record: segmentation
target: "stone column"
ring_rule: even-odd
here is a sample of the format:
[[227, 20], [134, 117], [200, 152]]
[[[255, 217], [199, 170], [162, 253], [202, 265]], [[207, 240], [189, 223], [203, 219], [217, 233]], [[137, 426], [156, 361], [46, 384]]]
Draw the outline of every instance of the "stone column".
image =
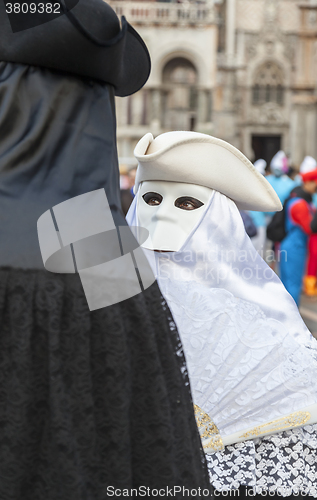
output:
[[206, 91], [203, 89], [197, 89], [198, 96], [197, 97], [197, 124], [202, 125], [206, 123], [207, 119], [207, 114], [208, 108], [207, 110], [208, 104], [207, 100]]
[[160, 129], [162, 125], [161, 123], [162, 109], [161, 110], [162, 104], [161, 93], [160, 89], [153, 89], [151, 92], [151, 121], [150, 125], [152, 130], [154, 131]]
[[226, 58], [228, 64], [232, 64], [234, 60], [235, 52], [235, 39], [236, 17], [236, 0], [226, 0]]
[[317, 159], [316, 135], [317, 137], [317, 97], [313, 95], [300, 95], [300, 94], [293, 97], [291, 120], [290, 119], [291, 147], [291, 154], [292, 160], [297, 166], [301, 163], [306, 155], [310, 155]]
[[317, 132], [316, 128], [317, 116], [317, 83], [316, 79], [317, 73], [316, 47], [317, 43], [317, 8], [316, 4], [299, 4], [300, 24], [300, 28], [298, 34], [296, 61], [296, 74], [293, 88], [292, 103], [292, 119], [290, 123], [292, 142], [291, 140], [292, 157], [295, 164], [299, 165], [302, 161], [305, 155], [310, 155], [316, 157], [316, 138]]

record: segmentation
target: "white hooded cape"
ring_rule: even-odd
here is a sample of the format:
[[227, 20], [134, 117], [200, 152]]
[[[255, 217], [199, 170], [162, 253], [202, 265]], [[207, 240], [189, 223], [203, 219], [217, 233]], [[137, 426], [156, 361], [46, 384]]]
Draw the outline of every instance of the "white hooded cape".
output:
[[[317, 387], [317, 343], [304, 324], [295, 303], [279, 279], [258, 254], [244, 230], [242, 219], [234, 202], [219, 192], [214, 191], [207, 209], [179, 252], [162, 253], [146, 251], [163, 294], [169, 304], [180, 333], [188, 365], [194, 403], [210, 416], [217, 426], [222, 438], [235, 435], [234, 442], [316, 421]], [[126, 219], [131, 226], [138, 226], [136, 195]], [[278, 420], [273, 431], [267, 428], [267, 423], [290, 414], [292, 421]], [[246, 435], [245, 431], [262, 425], [262, 431]]]

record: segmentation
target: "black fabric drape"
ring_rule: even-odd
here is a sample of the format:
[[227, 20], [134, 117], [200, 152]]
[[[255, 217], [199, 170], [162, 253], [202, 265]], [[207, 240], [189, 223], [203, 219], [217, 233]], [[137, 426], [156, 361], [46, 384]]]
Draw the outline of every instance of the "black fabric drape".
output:
[[[0, 265], [37, 269], [43, 269], [37, 234], [37, 220], [46, 210], [59, 203], [81, 194], [101, 188], [105, 189], [109, 203], [121, 210], [116, 142], [116, 124], [113, 91], [111, 87], [94, 82], [60, 74], [44, 69], [2, 62], [0, 68]], [[117, 224], [125, 224], [123, 215], [114, 210], [113, 215]]]
[[[177, 330], [156, 283], [144, 292], [118, 304], [90, 312], [78, 275], [54, 274], [44, 270], [38, 243], [36, 223], [41, 214], [58, 203], [99, 188], [105, 189], [115, 222], [120, 225], [125, 223], [120, 207], [119, 176], [117, 162], [114, 96], [112, 88], [102, 84], [32, 67], [9, 63], [0, 63], [0, 498], [4, 500], [103, 500], [109, 497], [108, 488], [166, 487], [209, 488], [205, 461], [194, 417], [186, 366]], [[174, 498], [184, 498], [180, 491]]]
[[[110, 487], [125, 489], [141, 487], [162, 488], [178, 486], [189, 488], [208, 488], [208, 480], [193, 413], [185, 362], [179, 337], [166, 305], [155, 284], [142, 294], [113, 306], [89, 313], [78, 275], [58, 275], [41, 271], [21, 271], [10, 269], [1, 269], [0, 277], [0, 499], [9, 500], [105, 500]], [[183, 498], [183, 494], [178, 492], [175, 498]]]

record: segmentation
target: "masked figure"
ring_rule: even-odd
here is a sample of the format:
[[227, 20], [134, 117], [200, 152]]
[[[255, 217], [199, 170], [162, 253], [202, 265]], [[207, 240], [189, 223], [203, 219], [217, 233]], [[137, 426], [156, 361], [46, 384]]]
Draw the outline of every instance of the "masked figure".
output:
[[258, 492], [270, 490], [288, 496], [300, 489], [316, 497], [317, 443], [317, 343], [303, 323], [295, 303], [278, 278], [257, 253], [245, 232], [239, 210], [277, 211], [281, 209], [281, 204], [274, 190], [241, 152], [226, 142], [213, 137], [192, 132], [170, 132], [154, 138], [149, 133], [141, 139], [135, 149], [135, 155], [139, 163], [135, 188], [136, 195], [127, 217], [129, 225], [147, 227], [150, 236], [144, 245], [161, 289], [171, 309], [182, 339], [189, 370], [197, 421], [208, 460], [211, 482], [220, 491], [243, 485], [256, 487]]
[[[307, 267], [306, 272], [304, 278], [304, 287], [303, 292], [310, 296], [317, 296], [317, 233], [313, 234], [309, 237], [308, 244], [308, 252]], [[310, 156], [306, 156], [300, 166], [300, 175], [297, 176], [298, 183], [301, 184], [303, 183], [302, 175], [311, 172], [317, 168], [317, 163], [315, 159]], [[312, 196], [312, 202], [315, 208], [317, 207], [317, 195], [315, 192]], [[294, 188], [293, 193], [297, 194], [301, 192], [301, 186]]]
[[282, 203], [283, 203], [289, 195], [292, 189], [295, 187], [296, 183], [286, 175], [289, 170], [288, 163], [288, 159], [283, 151], [281, 149], [272, 159], [270, 165], [271, 174], [266, 177], [267, 180], [271, 185], [274, 189], [278, 195]]
[[[185, 362], [177, 331], [167, 305], [155, 283], [142, 293], [110, 306], [90, 311], [78, 274], [55, 274], [44, 270], [37, 233], [37, 222], [44, 213], [53, 214], [53, 207], [90, 192], [101, 191], [106, 194], [116, 228], [126, 225], [120, 206], [115, 119], [114, 95], [126, 96], [139, 90], [148, 78], [150, 67], [149, 55], [143, 41], [123, 17], [121, 23], [113, 10], [103, 0], [82, 0], [66, 4], [72, 8], [69, 12], [62, 1], [59, 5], [63, 14], [36, 26], [38, 16], [24, 14], [16, 21], [6, 15], [4, 2], [0, 2], [0, 332], [0, 498], [4, 500], [103, 500], [118, 488], [209, 487], [208, 475], [195, 420]], [[84, 213], [73, 215], [77, 219], [86, 219]], [[175, 498], [184, 498], [177, 489]], [[121, 498], [127, 495], [117, 491], [116, 496]], [[52, 233], [58, 232], [52, 222]]]
[[[302, 185], [293, 189], [288, 200], [285, 203], [285, 225], [286, 235], [281, 244], [281, 260], [280, 265], [281, 275], [281, 279], [287, 289], [298, 305], [299, 304], [303, 283], [306, 290], [312, 293], [316, 285], [316, 274], [317, 270], [316, 259], [317, 250], [316, 243], [317, 218], [312, 196], [317, 191], [317, 169], [301, 174], [302, 180]], [[305, 276], [306, 263], [308, 264], [307, 269], [307, 276]]]

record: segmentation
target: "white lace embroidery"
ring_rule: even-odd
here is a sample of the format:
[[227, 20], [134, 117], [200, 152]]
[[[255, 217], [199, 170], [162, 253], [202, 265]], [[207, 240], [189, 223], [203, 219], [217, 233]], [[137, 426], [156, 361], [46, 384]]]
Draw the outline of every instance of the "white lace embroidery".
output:
[[219, 429], [222, 437], [269, 421], [294, 412], [317, 402], [317, 363], [316, 359], [317, 341], [311, 344], [313, 348], [306, 348], [290, 335], [281, 322], [266, 317], [259, 307], [246, 301], [236, 298], [228, 291], [221, 289], [209, 289], [193, 282], [169, 282], [169, 280], [159, 280], [160, 287], [168, 302], [179, 330], [186, 355], [194, 402], [208, 414]]
[[[290, 335], [279, 321], [268, 319], [258, 306], [234, 297], [230, 292], [222, 289], [209, 289], [195, 283], [159, 280], [160, 287], [169, 304], [180, 333], [186, 356], [193, 394], [194, 402], [208, 413], [219, 429], [221, 435], [227, 435], [243, 427], [249, 427], [276, 417], [290, 413], [317, 401], [317, 344], [314, 339], [304, 343]], [[226, 447], [224, 451], [207, 456], [208, 465], [211, 482], [215, 488], [221, 491], [245, 485], [255, 488], [257, 493], [264, 491], [276, 491], [284, 497], [302, 491], [317, 498], [317, 424], [315, 424]]]
[[206, 456], [211, 483], [219, 492], [237, 488], [241, 485], [249, 486], [257, 493], [270, 491], [286, 497], [300, 492], [317, 498], [317, 423], [297, 429], [282, 432], [278, 434], [225, 447], [224, 451]]

